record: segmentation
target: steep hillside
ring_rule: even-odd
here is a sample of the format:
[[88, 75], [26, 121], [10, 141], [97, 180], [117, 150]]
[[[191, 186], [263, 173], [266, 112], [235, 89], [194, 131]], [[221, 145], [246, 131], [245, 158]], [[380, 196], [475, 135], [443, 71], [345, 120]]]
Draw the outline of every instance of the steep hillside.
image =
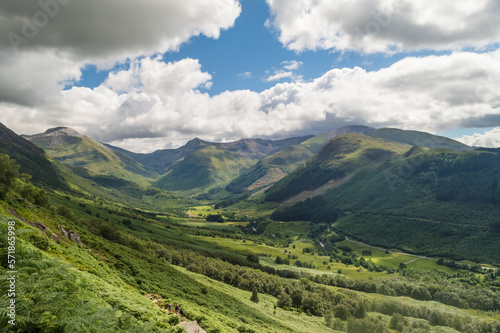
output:
[[85, 169], [93, 176], [100, 176], [116, 178], [135, 183], [142, 186], [147, 186], [150, 182], [149, 178], [155, 174], [147, 170], [139, 163], [123, 153], [109, 149], [99, 142], [93, 139], [79, 133], [72, 129], [63, 127], [48, 129], [45, 133], [27, 136], [23, 136], [30, 141], [43, 149], [52, 157], [56, 160], [64, 164], [74, 167], [81, 167]]
[[219, 186], [227, 183], [239, 175], [241, 171], [255, 163], [253, 159], [243, 156], [212, 146], [207, 146], [194, 151], [175, 163], [170, 167], [168, 172], [154, 183], [156, 187], [175, 191], [198, 191], [212, 187]]
[[215, 187], [224, 186], [236, 178], [245, 170], [267, 155], [307, 140], [310, 137], [298, 137], [276, 141], [257, 139], [245, 139], [234, 142], [222, 143], [212, 143], [196, 138], [190, 141], [184, 146], [174, 150], [162, 150], [149, 154], [137, 154], [129, 155], [145, 165], [159, 172], [166, 173], [155, 182], [153, 186], [173, 191], [181, 191], [186, 194], [191, 194], [203, 192]]
[[330, 141], [313, 157], [304, 165], [277, 183], [266, 192], [266, 200], [270, 201], [279, 202], [301, 194], [303, 192], [311, 192], [323, 186], [327, 185], [335, 186], [348, 179], [354, 174], [367, 167], [373, 167], [407, 151], [411, 146], [394, 142], [389, 142], [372, 138], [362, 134], [349, 133], [340, 135]]
[[275, 183], [303, 164], [316, 153], [331, 139], [339, 135], [347, 133], [357, 133], [366, 134], [372, 132], [374, 128], [363, 126], [346, 126], [327, 133], [320, 134], [302, 142], [265, 157], [260, 161], [231, 182], [226, 188], [229, 192], [236, 193], [241, 193], [246, 190], [253, 190], [271, 185]]
[[47, 158], [46, 154], [43, 150], [27, 140], [18, 135], [0, 123], [0, 153], [8, 154], [12, 160], [13, 158], [20, 167], [19, 172], [31, 175], [33, 183], [40, 185], [49, 186], [53, 188], [67, 188], [60, 174], [57, 170]]
[[498, 186], [500, 171], [500, 153], [496, 150], [459, 152], [445, 149], [431, 149], [414, 147], [405, 154], [357, 174], [349, 181], [317, 197], [275, 213], [274, 218], [285, 220], [292, 219], [299, 210], [303, 219], [326, 221], [328, 216], [333, 216], [335, 228], [347, 234], [370, 243], [390, 248], [395, 247], [407, 251], [430, 255], [495, 263], [500, 263], [500, 225], [498, 221], [500, 214], [500, 190]]

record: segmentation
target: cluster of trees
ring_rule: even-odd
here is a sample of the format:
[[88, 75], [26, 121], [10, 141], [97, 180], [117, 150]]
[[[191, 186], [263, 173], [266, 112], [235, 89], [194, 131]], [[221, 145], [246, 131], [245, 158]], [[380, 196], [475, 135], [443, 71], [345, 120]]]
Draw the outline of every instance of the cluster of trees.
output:
[[[454, 261], [446, 260], [442, 258], [440, 258], [437, 262], [438, 265], [446, 266], [452, 268], [463, 270], [467, 270], [478, 273], [486, 273], [487, 271], [488, 270], [482, 268], [481, 265], [477, 264], [472, 265], [470, 264], [461, 263]], [[493, 270], [494, 273], [497, 270]]]
[[[489, 209], [467, 209], [471, 206], [460, 207], [453, 203], [449, 205], [429, 203], [427, 208], [437, 210], [427, 215], [405, 215], [377, 212], [356, 212], [342, 218], [336, 225], [337, 229], [348, 235], [375, 246], [387, 248], [398, 248], [407, 253], [420, 254], [427, 256], [444, 257], [458, 261], [466, 259], [478, 262], [495, 263], [500, 263], [500, 252], [495, 250], [497, 242], [495, 235], [488, 232], [488, 225], [492, 219], [496, 219], [496, 213], [495, 208]], [[448, 213], [455, 219], [440, 216], [437, 207]], [[466, 220], [466, 216], [475, 221]]]
[[277, 256], [274, 262], [277, 264], [291, 265], [290, 264], [290, 259], [286, 258], [282, 258], [278, 256]]
[[500, 322], [491, 322], [474, 320], [474, 319], [459, 312], [444, 312], [436, 307], [430, 306], [424, 303], [422, 304], [397, 304], [389, 300], [383, 300], [371, 303], [370, 311], [378, 312], [386, 315], [391, 316], [390, 327], [399, 332], [428, 332], [430, 327], [427, 323], [421, 323], [413, 321], [410, 323], [405, 317], [424, 319], [434, 326], [443, 326], [452, 328], [460, 332], [474, 333], [487, 332], [495, 333], [500, 327]]
[[449, 201], [474, 202], [500, 205], [500, 187], [498, 187], [500, 166], [500, 155], [498, 150], [487, 150], [480, 153], [442, 153], [430, 156], [414, 164], [415, 169], [409, 176], [417, 179], [423, 183], [428, 183], [431, 187], [435, 189], [437, 199], [443, 201]]
[[[272, 213], [271, 218], [274, 220], [289, 222], [287, 221], [310, 221], [314, 223], [322, 223], [320, 222], [334, 223], [338, 216], [338, 210], [334, 207], [328, 206], [326, 200], [321, 196], [319, 197], [309, 198], [304, 201], [287, 208], [277, 210]], [[326, 210], [325, 207], [329, 207]]]
[[287, 309], [294, 308], [313, 315], [320, 316], [332, 310], [342, 301], [346, 319], [352, 316], [364, 317], [366, 310], [366, 305], [354, 295], [347, 296], [343, 294], [333, 292], [325, 287], [311, 283], [309, 279], [303, 278], [298, 281], [296, 280], [284, 279], [279, 276], [242, 266], [236, 266], [217, 258], [208, 258], [189, 251], [181, 253], [178, 253], [171, 257], [166, 257], [167, 260], [175, 264], [185, 267], [189, 270], [212, 278], [242, 289], [251, 291], [255, 291], [272, 295], [278, 298], [277, 306]]
[[215, 209], [224, 208], [244, 200], [251, 196], [251, 192], [247, 192], [249, 193], [245, 193], [235, 196], [231, 196], [219, 202], [215, 205]]
[[19, 166], [15, 164], [15, 162], [10, 159], [8, 155], [4, 154], [0, 154], [0, 198], [4, 198], [7, 192], [14, 186], [15, 180], [18, 175]]
[[220, 214], [211, 214], [206, 217], [206, 221], [212, 222], [223, 223], [225, 221], [222, 215]]
[[49, 206], [49, 200], [45, 190], [35, 187], [29, 182], [30, 176], [25, 174], [19, 175], [19, 167], [14, 160], [11, 160], [9, 156], [5, 154], [0, 154], [0, 199], [5, 198], [7, 193], [11, 190], [13, 190], [24, 200], [40, 206], [47, 207]]

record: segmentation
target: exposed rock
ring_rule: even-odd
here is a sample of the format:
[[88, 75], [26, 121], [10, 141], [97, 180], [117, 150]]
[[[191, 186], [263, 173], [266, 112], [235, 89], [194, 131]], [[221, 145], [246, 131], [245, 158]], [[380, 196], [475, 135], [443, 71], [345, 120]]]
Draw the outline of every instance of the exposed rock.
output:
[[189, 322], [183, 322], [178, 325], [179, 327], [183, 328], [189, 333], [206, 333], [206, 331], [196, 322], [198, 321], [193, 321]]
[[62, 238], [50, 229], [50, 228], [38, 221], [36, 221], [30, 224], [34, 227], [45, 233], [46, 230], [50, 231], [52, 240], [57, 243], [63, 243], [67, 245], [67, 241], [66, 243], [63, 238]]
[[45, 233], [45, 230], [49, 230], [51, 233], [51, 238], [54, 242], [59, 243], [63, 243], [67, 245], [68, 245], [66, 241], [54, 232], [48, 227], [40, 222], [39, 221], [31, 222], [21, 217], [14, 209], [10, 208], [7, 210], [14, 216], [26, 224], [36, 228]]
[[65, 238], [74, 242], [75, 242], [80, 245], [84, 245], [81, 241], [81, 239], [79, 235], [77, 233], [70, 229], [66, 230], [61, 226], [59, 226], [59, 230], [63, 236]]

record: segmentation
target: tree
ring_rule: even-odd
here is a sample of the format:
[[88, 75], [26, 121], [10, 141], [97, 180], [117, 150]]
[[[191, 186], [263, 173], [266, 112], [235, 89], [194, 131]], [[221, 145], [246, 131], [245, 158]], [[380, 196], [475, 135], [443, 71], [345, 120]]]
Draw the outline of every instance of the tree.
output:
[[37, 188], [30, 183], [28, 183], [21, 189], [20, 193], [24, 199], [29, 201], [37, 205], [47, 207], [49, 204], [49, 200], [47, 195], [46, 194], [45, 190]]
[[13, 185], [16, 177], [18, 176], [18, 172], [19, 166], [15, 164], [14, 160], [11, 160], [9, 156], [5, 154], [0, 154], [0, 198], [4, 198], [6, 194]]
[[259, 263], [259, 259], [258, 255], [254, 254], [248, 254], [246, 258], [247, 258], [248, 261], [255, 263]]
[[221, 214], [218, 214], [214, 215], [208, 215], [206, 219], [206, 221], [213, 222], [223, 223], [224, 221], [224, 219], [222, 215]]
[[346, 320], [349, 318], [350, 314], [348, 309], [344, 304], [340, 304], [336, 306], [334, 312], [335, 317], [345, 321]]
[[282, 291], [278, 298], [277, 305], [278, 307], [287, 309], [291, 307], [292, 305], [292, 300], [291, 298], [286, 292]]
[[259, 298], [257, 289], [254, 287], [252, 291], [252, 295], [250, 299], [252, 301], [256, 303], [260, 302], [259, 301]]
[[390, 321], [390, 328], [395, 330], [399, 332], [401, 332], [405, 329], [403, 328], [408, 325], [408, 320], [402, 315], [398, 313], [394, 313]]

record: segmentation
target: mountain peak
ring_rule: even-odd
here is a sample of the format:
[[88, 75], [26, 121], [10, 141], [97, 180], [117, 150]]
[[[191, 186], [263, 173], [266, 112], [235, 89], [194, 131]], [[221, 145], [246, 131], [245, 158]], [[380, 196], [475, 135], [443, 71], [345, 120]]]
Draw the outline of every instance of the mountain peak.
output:
[[200, 147], [208, 143], [208, 142], [201, 139], [197, 137], [195, 137], [187, 142], [184, 147], [185, 148], [193, 149], [196, 148]]
[[80, 137], [84, 136], [72, 128], [66, 127], [56, 127], [47, 130], [41, 135], [48, 136], [63, 135], [76, 137]]

